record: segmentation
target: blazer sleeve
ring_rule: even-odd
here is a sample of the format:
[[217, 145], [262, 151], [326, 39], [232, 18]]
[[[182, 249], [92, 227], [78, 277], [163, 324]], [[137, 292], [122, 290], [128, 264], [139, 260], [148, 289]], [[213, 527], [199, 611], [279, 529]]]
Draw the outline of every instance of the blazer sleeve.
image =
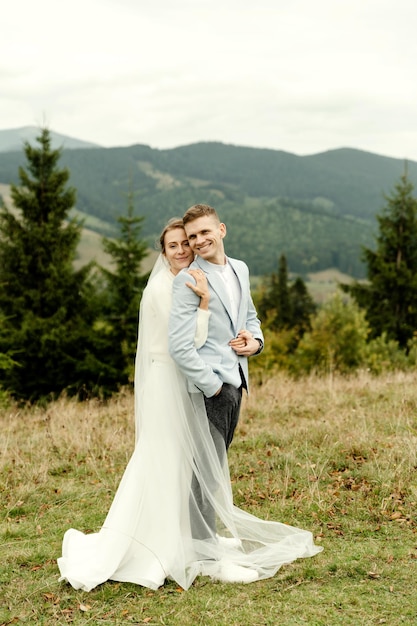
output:
[[254, 305], [251, 295], [249, 295], [248, 311], [247, 316], [247, 324], [246, 328], [250, 331], [255, 338], [261, 340], [263, 346], [264, 341], [264, 337], [261, 328], [261, 323], [257, 315], [257, 312]]
[[174, 279], [172, 295], [172, 303], [169, 324], [169, 353], [186, 377], [191, 382], [208, 397], [213, 396], [222, 387], [222, 380], [209, 364], [203, 360], [199, 354], [195, 345], [196, 323], [197, 310], [200, 299], [185, 283], [189, 281], [189, 275], [182, 270]]

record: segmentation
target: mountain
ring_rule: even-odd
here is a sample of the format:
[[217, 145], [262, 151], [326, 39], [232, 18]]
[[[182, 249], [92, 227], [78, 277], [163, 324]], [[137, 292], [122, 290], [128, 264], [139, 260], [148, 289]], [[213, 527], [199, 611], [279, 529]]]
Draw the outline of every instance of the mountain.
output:
[[[22, 150], [24, 142], [34, 143], [40, 131], [39, 127], [32, 126], [20, 127], [20, 128], [0, 130], [0, 152], [5, 152], [18, 151]], [[64, 135], [51, 131], [51, 144], [54, 149], [62, 147], [66, 149], [80, 149], [98, 147], [98, 145]]]
[[[228, 228], [226, 246], [228, 255], [244, 259], [248, 264], [253, 275], [268, 274], [277, 270], [279, 255], [285, 253], [290, 271], [301, 275], [333, 268], [351, 276], [363, 277], [365, 270], [361, 258], [362, 246], [373, 247], [378, 226], [375, 217], [385, 206], [384, 195], [390, 194], [404, 171], [404, 161], [358, 150], [346, 148], [303, 157], [281, 151], [243, 147], [215, 142], [203, 142], [166, 150], [158, 150], [142, 144], [121, 148], [64, 149], [59, 163], [70, 170], [70, 184], [77, 189], [77, 214], [85, 220], [85, 227], [108, 236], [116, 232], [116, 218], [127, 211], [127, 195], [130, 189], [134, 190], [137, 213], [144, 216], [143, 234], [152, 246], [168, 217], [182, 215], [187, 207], [195, 203], [207, 203], [215, 206]], [[21, 151], [0, 153], [0, 184], [18, 183], [18, 168], [26, 162]], [[407, 162], [408, 178], [417, 186], [417, 162]]]

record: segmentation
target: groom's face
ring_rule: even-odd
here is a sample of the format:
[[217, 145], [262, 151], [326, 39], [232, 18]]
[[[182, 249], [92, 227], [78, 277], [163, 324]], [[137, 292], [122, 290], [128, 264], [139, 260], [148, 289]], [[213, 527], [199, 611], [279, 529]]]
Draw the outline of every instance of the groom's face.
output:
[[205, 260], [217, 264], [224, 264], [225, 258], [223, 240], [226, 234], [226, 228], [225, 224], [221, 223], [213, 216], [202, 216], [185, 224], [185, 229], [190, 246], [193, 252], [201, 257]]

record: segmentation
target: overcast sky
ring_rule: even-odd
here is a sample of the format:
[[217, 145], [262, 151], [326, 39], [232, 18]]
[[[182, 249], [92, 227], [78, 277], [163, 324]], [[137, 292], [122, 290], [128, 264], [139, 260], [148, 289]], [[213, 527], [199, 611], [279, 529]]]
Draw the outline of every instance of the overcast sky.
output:
[[417, 160], [417, 0], [47, 0], [9, 0], [1, 13], [0, 60], [0, 129], [45, 124], [54, 131], [107, 146], [147, 144], [155, 148], [169, 148], [201, 141], [218, 141], [240, 145], [278, 149], [302, 155], [348, 146], [390, 156]]

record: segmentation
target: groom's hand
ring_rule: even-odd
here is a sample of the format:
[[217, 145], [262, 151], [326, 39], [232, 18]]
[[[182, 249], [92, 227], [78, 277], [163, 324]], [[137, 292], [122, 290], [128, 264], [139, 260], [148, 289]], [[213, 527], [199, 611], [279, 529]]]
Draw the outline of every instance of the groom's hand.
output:
[[238, 332], [237, 337], [231, 340], [229, 344], [232, 348], [238, 355], [247, 357], [256, 354], [259, 350], [260, 346], [259, 342], [248, 330], [244, 329]]

